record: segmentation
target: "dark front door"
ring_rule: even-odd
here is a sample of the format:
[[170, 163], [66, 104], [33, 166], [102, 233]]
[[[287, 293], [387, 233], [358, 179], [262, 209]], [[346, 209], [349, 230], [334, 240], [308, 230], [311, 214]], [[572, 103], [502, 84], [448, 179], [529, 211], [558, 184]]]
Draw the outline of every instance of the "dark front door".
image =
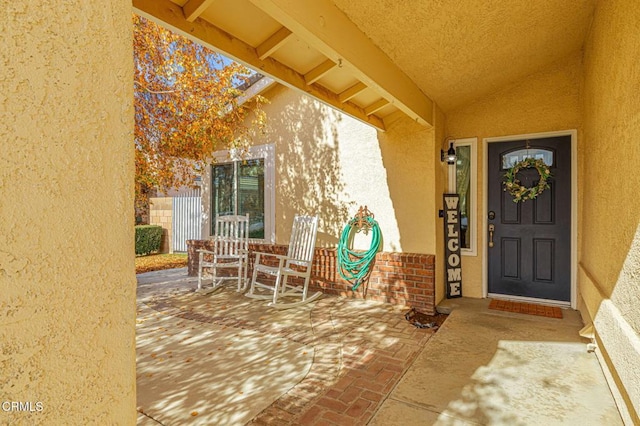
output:
[[[488, 148], [488, 213], [487, 224], [494, 232], [489, 232], [488, 263], [488, 293], [570, 302], [571, 293], [571, 136], [561, 136], [549, 138], [489, 143]], [[527, 157], [542, 158], [549, 166], [552, 176], [549, 180], [550, 187], [533, 200], [515, 203], [512, 195], [504, 190], [505, 173], [512, 165]], [[519, 172], [517, 176], [523, 186], [530, 187], [539, 181], [539, 173], [534, 167]]]

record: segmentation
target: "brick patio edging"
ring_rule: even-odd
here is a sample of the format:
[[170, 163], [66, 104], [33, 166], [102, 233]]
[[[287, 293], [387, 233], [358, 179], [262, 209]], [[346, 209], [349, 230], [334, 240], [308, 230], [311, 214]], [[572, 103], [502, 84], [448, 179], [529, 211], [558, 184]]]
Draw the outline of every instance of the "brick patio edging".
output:
[[[319, 290], [326, 294], [331, 294], [346, 297], [378, 301], [415, 308], [419, 312], [429, 315], [435, 315], [435, 256], [427, 254], [379, 252], [376, 256], [374, 266], [368, 281], [355, 291], [351, 291], [351, 285], [340, 276], [337, 271], [337, 258], [336, 249], [316, 248], [314, 258], [311, 283], [310, 287], [315, 291]], [[204, 248], [212, 249], [211, 240], [188, 240], [188, 276], [197, 276], [199, 258], [197, 250]], [[278, 254], [286, 254], [288, 245], [249, 244], [250, 252], [260, 252]], [[249, 276], [251, 276], [254, 256], [250, 254]]]

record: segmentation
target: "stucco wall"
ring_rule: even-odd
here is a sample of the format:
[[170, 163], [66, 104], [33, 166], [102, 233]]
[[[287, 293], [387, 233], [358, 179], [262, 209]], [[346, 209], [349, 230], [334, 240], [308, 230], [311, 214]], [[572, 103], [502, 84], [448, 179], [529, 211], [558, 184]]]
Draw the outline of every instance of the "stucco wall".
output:
[[150, 197], [149, 216], [149, 224], [163, 227], [162, 234], [160, 253], [173, 253], [173, 247], [172, 241], [173, 231], [173, 197]]
[[[435, 157], [433, 146], [434, 131], [401, 116], [391, 123], [387, 132], [382, 133], [313, 99], [282, 86], [277, 86], [264, 94], [271, 102], [265, 106], [268, 119], [268, 130], [265, 136], [253, 141], [256, 145], [271, 143], [275, 144], [276, 168], [276, 243], [287, 245], [293, 217], [296, 213], [318, 214], [320, 219], [317, 245], [327, 247], [336, 245], [343, 227], [357, 211], [360, 205], [367, 205], [379, 223], [382, 231], [384, 251], [435, 254], [436, 246], [435, 224], [436, 208], [434, 195]], [[369, 236], [355, 243], [361, 248], [369, 248]]]
[[[486, 222], [481, 209], [485, 201], [483, 174], [485, 162], [483, 147], [483, 138], [574, 129], [581, 129], [580, 83], [582, 70], [581, 55], [579, 51], [564, 60], [553, 64], [547, 68], [471, 104], [450, 112], [446, 116], [446, 134], [457, 139], [471, 137], [478, 137], [477, 188], [478, 209], [476, 219], [477, 227], [477, 256], [462, 256], [463, 278], [463, 294], [470, 297], [482, 297], [482, 271], [484, 251], [483, 233]], [[580, 130], [577, 137], [580, 141]]]
[[634, 0], [613, 0], [598, 2], [590, 34], [585, 44], [584, 105], [584, 136], [580, 159], [583, 164], [582, 187], [584, 198], [581, 220], [582, 248], [579, 265], [579, 285], [584, 304], [583, 311], [594, 320], [598, 337], [601, 343], [602, 355], [612, 369], [614, 379], [618, 382], [629, 411], [627, 420], [640, 423], [640, 330], [640, 213], [640, 199], [637, 194], [640, 183], [638, 168], [640, 164], [640, 145], [637, 140], [640, 129], [640, 98], [638, 94], [640, 75], [638, 56], [640, 49], [640, 10]]
[[[442, 196], [447, 190], [447, 175], [449, 166], [441, 161], [441, 150], [445, 149], [446, 129], [446, 116], [437, 105], [435, 111], [435, 124], [434, 128], [435, 136], [435, 142], [433, 148], [433, 161], [435, 165], [434, 188], [435, 203], [438, 209], [444, 209]], [[446, 296], [445, 281], [444, 275], [445, 271], [444, 244], [444, 219], [437, 217], [434, 221], [436, 240], [436, 246], [435, 251], [436, 255], [435, 274], [436, 272], [435, 289], [435, 301], [436, 305]]]
[[0, 239], [0, 402], [21, 402], [34, 412], [7, 411], [4, 404], [0, 413], [0, 424], [135, 424], [135, 287], [133, 229], [133, 192], [131, 3], [123, 0], [104, 2], [4, 2], [0, 46]]

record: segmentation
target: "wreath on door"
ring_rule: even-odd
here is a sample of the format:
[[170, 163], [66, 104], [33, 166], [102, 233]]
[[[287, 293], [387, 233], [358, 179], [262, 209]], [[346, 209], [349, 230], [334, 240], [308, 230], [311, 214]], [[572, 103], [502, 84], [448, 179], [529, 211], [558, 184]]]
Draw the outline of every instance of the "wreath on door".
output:
[[[548, 180], [551, 176], [550, 170], [542, 159], [527, 158], [515, 164], [505, 173], [504, 190], [510, 193], [513, 197], [513, 202], [516, 203], [534, 199], [543, 192], [550, 187]], [[520, 170], [535, 168], [539, 174], [540, 178], [536, 186], [526, 187], [517, 179], [517, 175]]]

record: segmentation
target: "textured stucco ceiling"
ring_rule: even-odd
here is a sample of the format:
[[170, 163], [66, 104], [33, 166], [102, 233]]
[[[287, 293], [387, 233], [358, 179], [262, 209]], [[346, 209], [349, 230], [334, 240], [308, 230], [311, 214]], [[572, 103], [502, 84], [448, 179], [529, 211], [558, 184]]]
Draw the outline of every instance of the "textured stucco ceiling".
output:
[[535, 72], [581, 48], [589, 27], [595, 0], [372, 0], [364, 1], [334, 0], [335, 4], [429, 96], [445, 111], [458, 107]]

